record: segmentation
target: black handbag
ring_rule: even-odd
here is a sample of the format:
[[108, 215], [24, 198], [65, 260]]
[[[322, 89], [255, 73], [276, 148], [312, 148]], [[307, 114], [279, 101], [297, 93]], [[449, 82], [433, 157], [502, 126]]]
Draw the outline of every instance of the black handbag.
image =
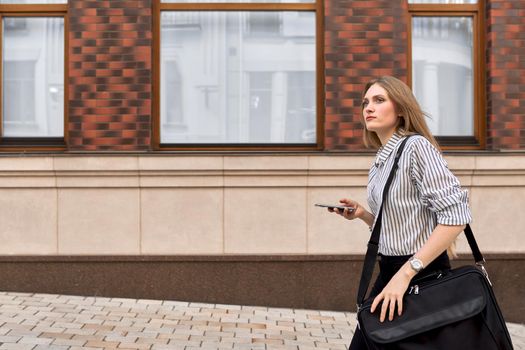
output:
[[365, 299], [377, 256], [383, 206], [390, 186], [398, 166], [398, 162], [408, 137], [401, 144], [396, 154], [393, 166], [383, 190], [383, 201], [369, 241], [360, 282], [357, 299], [358, 326], [363, 334], [369, 349], [410, 350], [422, 349], [451, 350], [479, 350], [503, 350], [514, 349], [503, 317], [496, 300], [484, 265], [485, 261], [478, 247], [470, 226], [466, 226], [465, 233], [475, 260], [475, 266], [465, 266], [446, 271], [435, 271], [429, 275], [413, 278], [403, 300], [403, 312], [401, 316], [396, 315], [392, 321], [379, 322], [380, 310], [370, 313], [373, 298]]

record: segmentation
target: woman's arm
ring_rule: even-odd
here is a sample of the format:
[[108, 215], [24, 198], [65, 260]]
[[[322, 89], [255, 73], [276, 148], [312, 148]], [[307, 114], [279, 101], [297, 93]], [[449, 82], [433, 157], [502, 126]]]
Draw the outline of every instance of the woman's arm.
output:
[[[393, 320], [394, 312], [397, 302], [398, 315], [401, 315], [403, 308], [403, 296], [407, 289], [412, 278], [417, 274], [411, 267], [409, 262], [406, 262], [392, 278], [379, 295], [375, 298], [371, 307], [371, 312], [374, 312], [379, 303], [383, 300], [381, 310], [380, 321], [383, 322], [386, 316], [388, 310], [389, 320]], [[433, 261], [438, 256], [449, 247], [456, 238], [464, 229], [466, 225], [446, 225], [438, 224], [427, 241], [422, 247], [414, 256], [420, 259], [425, 267]]]
[[[418, 258], [423, 262], [423, 266], [427, 266], [451, 245], [460, 233], [465, 229], [466, 225], [446, 225], [438, 224], [427, 241], [414, 256]], [[413, 271], [408, 263], [403, 265], [403, 269], [408, 264], [408, 269]]]
[[335, 212], [341, 215], [347, 219], [352, 220], [357, 218], [363, 220], [370, 228], [374, 224], [375, 218], [373, 214], [369, 212], [361, 205], [355, 201], [350, 199], [345, 198], [340, 200], [343, 205], [354, 208], [354, 211], [345, 210], [342, 213], [338, 208], [332, 209], [327, 209], [331, 212]]
[[375, 219], [374, 215], [367, 211], [368, 210], [363, 210], [363, 212], [359, 217], [362, 221], [366, 223], [369, 227], [372, 227], [374, 223]]

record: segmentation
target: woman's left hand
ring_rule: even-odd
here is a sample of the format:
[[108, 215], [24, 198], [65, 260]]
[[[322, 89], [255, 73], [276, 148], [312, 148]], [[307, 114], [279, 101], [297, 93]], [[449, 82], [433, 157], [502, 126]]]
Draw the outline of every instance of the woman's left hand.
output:
[[400, 269], [392, 278], [382, 291], [381, 293], [377, 295], [372, 304], [370, 311], [373, 313], [381, 301], [383, 301], [381, 308], [380, 322], [384, 321], [388, 311], [388, 318], [391, 322], [394, 316], [396, 305], [397, 303], [398, 316], [402, 315], [403, 307], [403, 297], [409, 285], [411, 277], [402, 271], [404, 269]]

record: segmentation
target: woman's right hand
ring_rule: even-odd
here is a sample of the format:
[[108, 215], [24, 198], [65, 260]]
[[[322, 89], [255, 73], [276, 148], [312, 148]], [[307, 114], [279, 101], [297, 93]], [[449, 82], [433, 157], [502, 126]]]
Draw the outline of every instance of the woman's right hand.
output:
[[329, 213], [330, 212], [334, 212], [344, 217], [349, 220], [352, 220], [358, 218], [362, 218], [363, 214], [364, 214], [365, 210], [359, 203], [353, 200], [344, 198], [346, 199], [341, 199], [339, 202], [343, 205], [349, 207], [354, 208], [354, 210], [350, 210], [346, 209], [342, 211], [336, 208], [328, 208]]

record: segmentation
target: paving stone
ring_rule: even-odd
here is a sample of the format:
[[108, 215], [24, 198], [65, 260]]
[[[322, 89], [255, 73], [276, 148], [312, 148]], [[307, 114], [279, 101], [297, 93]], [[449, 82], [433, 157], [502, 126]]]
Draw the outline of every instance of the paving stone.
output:
[[44, 338], [59, 339], [71, 339], [73, 336], [73, 334], [67, 334], [59, 332], [55, 332], [52, 331], [48, 332], [44, 332], [40, 334], [40, 337]]
[[31, 350], [35, 348], [37, 346], [33, 344], [22, 344], [4, 343], [0, 345], [0, 349], [13, 350]]
[[119, 344], [119, 342], [106, 341], [100, 340], [90, 340], [86, 342], [85, 347], [105, 348], [112, 347], [117, 347]]
[[80, 335], [89, 335], [87, 336], [93, 335], [97, 332], [96, 331], [95, 329], [75, 328], [70, 328], [72, 329], [65, 329], [63, 333], [65, 334]]
[[86, 342], [86, 340], [66, 339], [65, 339], [58, 338], [53, 340], [52, 345], [63, 346], [81, 346], [85, 344]]
[[255, 350], [264, 350], [266, 346], [264, 345], [266, 344], [234, 344], [234, 349], [243, 349], [248, 350], [246, 349]]
[[15, 343], [22, 338], [20, 337], [22, 336], [0, 336], [0, 343]]
[[42, 345], [49, 344], [54, 340], [49, 338], [31, 337], [23, 337], [17, 342], [20, 344], [25, 344]]
[[152, 346], [151, 350], [185, 350], [185, 345], [172, 345], [174, 344], [168, 345], [160, 344], [156, 344]]
[[71, 348], [67, 345], [55, 345], [51, 344], [53, 345], [38, 345], [32, 350], [68, 350]]

